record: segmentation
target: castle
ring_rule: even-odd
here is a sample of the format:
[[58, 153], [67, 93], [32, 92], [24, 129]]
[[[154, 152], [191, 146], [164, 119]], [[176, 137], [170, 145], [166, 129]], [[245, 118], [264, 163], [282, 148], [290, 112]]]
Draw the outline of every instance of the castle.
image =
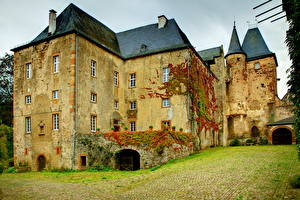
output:
[[[273, 132], [280, 127], [286, 130], [287, 143], [295, 142], [295, 135], [290, 127], [292, 122], [286, 122], [292, 108], [289, 103], [285, 105], [276, 95], [276, 71], [277, 63], [275, 54], [270, 52], [257, 28], [249, 29], [241, 46], [234, 26], [229, 49], [224, 59], [223, 46], [197, 52], [174, 19], [168, 19], [163, 15], [158, 17], [158, 23], [116, 33], [71, 3], [57, 18], [54, 9], [49, 12], [49, 26], [33, 40], [27, 44], [14, 48], [14, 161], [16, 166], [26, 164], [32, 170], [41, 170], [45, 168], [65, 168], [80, 169], [98, 164], [108, 165], [120, 169], [129, 163], [132, 169], [145, 168], [163, 163], [170, 159], [187, 155], [196, 149], [228, 144], [232, 138], [265, 137], [272, 143]], [[194, 136], [193, 148], [177, 144], [168, 149], [163, 149], [159, 152], [152, 151], [142, 146], [131, 145], [123, 147], [105, 139], [98, 132], [120, 132], [124, 131], [137, 132], [150, 129], [160, 130], [166, 127], [176, 129]], [[120, 152], [121, 161], [115, 162], [116, 152]], [[179, 145], [181, 151], [173, 151]], [[281, 124], [280, 119], [284, 119], [286, 124]]]

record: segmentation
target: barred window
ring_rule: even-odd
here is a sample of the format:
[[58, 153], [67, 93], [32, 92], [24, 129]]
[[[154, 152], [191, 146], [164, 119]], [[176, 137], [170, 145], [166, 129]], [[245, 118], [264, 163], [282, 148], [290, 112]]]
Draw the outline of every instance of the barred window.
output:
[[136, 122], [135, 121], [131, 121], [130, 124], [130, 131], [136, 131]]
[[29, 64], [26, 64], [26, 79], [30, 79], [32, 76], [32, 72], [31, 63], [27, 63]]
[[91, 115], [91, 119], [90, 123], [91, 127], [91, 131], [94, 132], [96, 131], [96, 125], [97, 117], [95, 115]]
[[118, 81], [119, 77], [119, 73], [115, 71], [114, 72], [114, 85], [116, 88], [119, 84], [119, 79]]
[[130, 74], [129, 87], [132, 88], [136, 87], [136, 74], [134, 73], [132, 73]]
[[96, 77], [96, 61], [92, 60], [91, 61], [91, 75], [92, 77]]
[[31, 97], [32, 96], [29, 95], [25, 96], [25, 104], [31, 104]]
[[130, 104], [130, 110], [136, 110], [137, 106], [137, 105], [136, 101], [131, 101]]
[[31, 117], [25, 117], [25, 132], [27, 133], [31, 133]]
[[59, 114], [54, 114], [52, 115], [53, 121], [53, 130], [59, 130]]
[[92, 92], [91, 95], [91, 102], [95, 103], [96, 101], [97, 103], [97, 94]]

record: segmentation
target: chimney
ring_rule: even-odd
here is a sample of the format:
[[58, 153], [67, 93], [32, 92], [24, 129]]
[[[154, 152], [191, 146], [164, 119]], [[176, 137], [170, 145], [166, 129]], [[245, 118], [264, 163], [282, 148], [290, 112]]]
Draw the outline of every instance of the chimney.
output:
[[49, 11], [49, 24], [48, 33], [49, 35], [54, 34], [54, 33], [56, 29], [56, 11], [52, 9]]
[[163, 15], [159, 16], [158, 17], [158, 29], [164, 28], [166, 26], [168, 19]]

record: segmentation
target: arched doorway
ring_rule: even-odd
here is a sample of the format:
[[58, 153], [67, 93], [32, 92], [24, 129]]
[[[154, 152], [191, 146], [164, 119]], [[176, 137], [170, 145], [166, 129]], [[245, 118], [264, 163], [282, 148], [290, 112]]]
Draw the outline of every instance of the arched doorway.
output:
[[290, 130], [286, 128], [279, 128], [274, 131], [273, 130], [272, 137], [272, 142], [274, 145], [291, 144], [292, 144], [292, 134]]
[[117, 168], [121, 170], [133, 171], [136, 170], [140, 169], [140, 156], [138, 152], [134, 150], [129, 149], [125, 149], [116, 153], [116, 160]]
[[258, 128], [255, 126], [253, 126], [251, 130], [251, 137], [259, 137], [260, 133]]
[[41, 171], [46, 168], [46, 158], [42, 155], [40, 155], [37, 160], [38, 162], [38, 171]]

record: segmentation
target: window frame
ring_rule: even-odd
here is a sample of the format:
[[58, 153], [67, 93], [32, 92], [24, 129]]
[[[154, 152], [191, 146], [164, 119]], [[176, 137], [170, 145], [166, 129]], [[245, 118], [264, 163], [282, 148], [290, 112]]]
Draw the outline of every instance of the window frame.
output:
[[130, 121], [129, 123], [130, 127], [130, 131], [133, 131], [131, 132], [136, 131], [136, 121]]
[[[169, 77], [170, 72], [170, 68], [168, 67], [163, 67], [163, 78], [162, 82], [165, 83], [169, 82], [169, 79], [170, 75]], [[164, 71], [167, 70], [167, 72]]]
[[114, 71], [113, 78], [114, 83], [114, 87], [119, 87], [119, 72], [118, 71]]
[[[97, 103], [97, 93], [93, 92], [91, 92], [90, 101], [90, 102], [95, 103]], [[94, 97], [94, 98], [93, 99], [93, 97]]]
[[58, 131], [59, 129], [59, 113], [53, 113], [52, 116], [52, 130], [54, 131]]
[[53, 73], [58, 73], [59, 71], [59, 66], [60, 60], [59, 62], [60, 58], [59, 60], [59, 55], [53, 55]]
[[119, 110], [119, 101], [118, 100], [114, 100], [114, 108], [115, 110]]
[[[167, 108], [171, 107], [171, 103], [170, 98], [162, 98], [162, 105], [161, 103], [162, 108]], [[167, 99], [168, 101], [168, 105], [165, 105], [164, 102], [166, 102]]]
[[52, 99], [56, 100], [59, 99], [59, 90], [53, 90], [52, 93]]
[[[25, 103], [26, 105], [30, 105], [31, 103], [31, 95], [26, 95], [25, 98]], [[29, 100], [29, 101], [28, 102], [28, 100]]]
[[130, 104], [129, 109], [132, 110], [137, 110], [137, 102], [135, 99], [134, 101], [130, 101]]
[[31, 79], [32, 77], [32, 64], [30, 63], [26, 63], [25, 68], [25, 78], [27, 79]]
[[97, 126], [97, 115], [91, 114], [90, 117], [91, 115], [90, 120], [90, 131], [92, 132], [96, 132]]
[[26, 134], [30, 134], [32, 131], [31, 126], [32, 128], [31, 123], [31, 116], [27, 116], [26, 118], [25, 116], [25, 132]]
[[[136, 73], [129, 73], [129, 88], [136, 88]], [[135, 77], [132, 77], [133, 76]]]
[[91, 77], [96, 77], [97, 75], [96, 71], [97, 67], [97, 62], [95, 60], [91, 60], [91, 69], [90, 67], [91, 71]]

